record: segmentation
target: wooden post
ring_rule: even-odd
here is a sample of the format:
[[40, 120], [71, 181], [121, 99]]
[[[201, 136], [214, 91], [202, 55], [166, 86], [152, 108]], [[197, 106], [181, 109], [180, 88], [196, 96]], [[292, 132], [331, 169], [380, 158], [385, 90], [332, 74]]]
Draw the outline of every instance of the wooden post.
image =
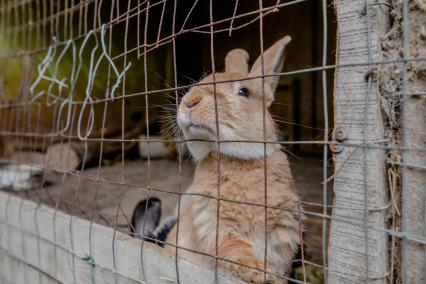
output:
[[[405, 191], [405, 199], [403, 228], [407, 234], [419, 239], [425, 238], [426, 234], [426, 152], [413, 150], [413, 148], [424, 148], [426, 144], [426, 97], [424, 93], [426, 89], [426, 64], [424, 59], [420, 61], [412, 61], [407, 63], [407, 77], [402, 79], [405, 80], [406, 93], [403, 98], [404, 108], [402, 127], [404, 127], [402, 141], [410, 150], [406, 151], [402, 157], [407, 166], [403, 171], [403, 186], [402, 190]], [[417, 1], [416, 5], [408, 4], [406, 21], [407, 23], [407, 50], [404, 51], [406, 58], [426, 58], [426, 30], [425, 21], [426, 9], [424, 1]], [[407, 243], [403, 243], [403, 260], [402, 265], [403, 273], [406, 283], [425, 283], [426, 279], [426, 246], [418, 242], [407, 239]], [[402, 5], [400, 5], [401, 12], [402, 13]]]
[[[387, 207], [387, 186], [385, 176], [385, 150], [376, 148], [344, 146], [341, 152], [335, 154], [335, 177], [334, 182], [335, 200], [330, 230], [328, 283], [386, 283], [388, 268], [388, 236], [383, 231], [386, 227], [385, 219]], [[361, 144], [365, 141], [375, 141], [384, 139], [384, 130], [379, 98], [380, 95], [377, 82], [372, 71], [374, 67], [365, 64], [370, 61], [375, 62], [382, 60], [380, 37], [387, 32], [389, 25], [389, 7], [385, 5], [376, 5], [374, 1], [356, 0], [335, 0], [338, 24], [336, 65], [346, 65], [336, 68], [334, 101], [335, 115], [335, 127], [342, 129], [347, 137], [345, 142]], [[362, 65], [347, 66], [360, 63]]]

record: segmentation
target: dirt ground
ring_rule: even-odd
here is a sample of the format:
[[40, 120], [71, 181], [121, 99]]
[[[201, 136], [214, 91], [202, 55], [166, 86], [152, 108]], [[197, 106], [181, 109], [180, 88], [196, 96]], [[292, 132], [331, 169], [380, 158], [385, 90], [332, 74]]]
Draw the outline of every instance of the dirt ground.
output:
[[[172, 213], [178, 201], [180, 191], [184, 191], [191, 182], [194, 169], [193, 163], [189, 161], [183, 161], [179, 176], [179, 163], [171, 160], [150, 160], [150, 171], [148, 171], [148, 161], [139, 161], [125, 161], [123, 168], [121, 163], [101, 167], [99, 171], [96, 167], [85, 170], [82, 175], [65, 175], [54, 173], [48, 173], [45, 178], [46, 184], [42, 189], [23, 192], [12, 192], [28, 199], [55, 207], [67, 213], [88, 219], [98, 223], [127, 230], [134, 208], [138, 202], [150, 196], [156, 196], [162, 200], [162, 219]], [[303, 208], [308, 211], [321, 213], [323, 209], [321, 205], [323, 196], [322, 185], [322, 162], [319, 158], [307, 157], [291, 158], [291, 164], [298, 191], [304, 203]], [[306, 258], [311, 261], [320, 264], [322, 263], [322, 240], [321, 236], [322, 218], [313, 217], [308, 214], [304, 225], [305, 229], [304, 235], [306, 246]]]

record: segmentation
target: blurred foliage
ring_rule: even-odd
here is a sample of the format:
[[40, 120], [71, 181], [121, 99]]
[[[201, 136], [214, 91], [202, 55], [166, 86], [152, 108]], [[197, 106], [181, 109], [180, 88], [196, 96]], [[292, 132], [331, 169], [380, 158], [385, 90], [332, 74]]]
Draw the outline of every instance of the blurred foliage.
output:
[[[17, 104], [28, 103], [38, 92], [46, 92], [35, 100], [41, 104], [23, 107], [22, 111], [31, 118], [29, 128], [39, 127], [40, 131], [52, 131], [52, 121], [56, 118], [61, 100], [65, 99], [70, 96], [70, 79], [73, 68], [73, 55], [71, 47], [57, 65], [59, 56], [64, 47], [60, 46], [46, 73], [52, 75], [57, 67], [56, 77], [59, 81], [64, 80], [68, 87], [60, 89], [58, 84], [52, 84], [47, 79], [42, 79], [31, 95], [30, 88], [38, 76], [37, 66], [41, 63], [47, 54], [49, 45], [53, 44], [53, 39], [33, 36], [30, 44], [28, 39], [23, 40], [20, 34], [14, 35], [0, 32], [0, 62], [3, 67], [0, 73], [0, 104]], [[148, 100], [149, 124], [154, 123], [161, 115], [159, 106], [169, 103], [166, 94], [148, 95], [148, 99], [143, 95], [136, 95], [141, 92], [166, 88], [173, 79], [171, 45], [164, 46], [147, 53], [146, 57], [138, 57], [136, 52], [123, 55], [124, 25], [116, 25], [112, 31], [111, 46], [111, 57], [116, 57], [113, 61], [120, 73], [130, 61], [131, 66], [115, 93], [115, 97], [121, 97], [131, 94], [128, 97], [94, 104], [95, 115], [94, 130], [100, 130], [103, 120], [104, 109], [108, 108], [105, 123], [105, 128], [121, 127], [123, 117], [126, 129], [137, 123], [145, 123], [146, 111], [146, 104]], [[73, 110], [78, 115], [81, 110], [81, 102], [85, 99], [89, 76], [92, 53], [96, 45], [93, 36], [89, 40], [82, 53], [82, 62], [80, 71], [73, 94], [73, 101], [80, 102], [69, 109], [65, 107], [61, 117], [64, 126], [67, 110]], [[110, 92], [117, 79], [105, 57], [96, 73], [90, 95], [93, 100], [105, 99]], [[79, 62], [79, 51], [84, 40], [84, 35], [79, 37], [74, 41], [77, 56], [76, 66]], [[102, 47], [98, 41], [98, 47], [93, 57], [93, 65], [102, 53]], [[7, 110], [3, 110], [2, 117], [17, 116], [17, 111]], [[108, 30], [105, 37], [105, 41], [108, 49], [110, 35]], [[89, 107], [84, 110], [84, 120], [88, 119]], [[129, 41], [129, 45], [134, 45], [134, 36]], [[24, 55], [24, 51], [30, 51], [32, 56]], [[100, 32], [96, 32], [97, 38], [100, 39]], [[148, 70], [144, 70], [144, 59]], [[145, 74], [147, 83], [145, 88]], [[34, 51], [41, 49], [41, 52]]]

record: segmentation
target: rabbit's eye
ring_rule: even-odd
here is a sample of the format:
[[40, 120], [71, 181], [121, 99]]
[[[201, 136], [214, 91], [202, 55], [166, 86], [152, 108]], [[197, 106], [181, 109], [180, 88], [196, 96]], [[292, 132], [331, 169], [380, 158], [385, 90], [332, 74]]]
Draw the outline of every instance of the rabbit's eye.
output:
[[246, 87], [242, 87], [239, 91], [238, 95], [246, 97], [248, 97], [249, 91]]

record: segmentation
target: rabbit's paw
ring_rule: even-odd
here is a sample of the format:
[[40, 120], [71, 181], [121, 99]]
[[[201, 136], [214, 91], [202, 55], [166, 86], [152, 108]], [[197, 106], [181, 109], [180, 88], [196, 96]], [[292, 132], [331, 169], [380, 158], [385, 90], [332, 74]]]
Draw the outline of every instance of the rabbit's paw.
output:
[[280, 283], [282, 282], [277, 281], [276, 277], [267, 272], [265, 279], [265, 273], [263, 272], [264, 268], [264, 263], [256, 259], [248, 258], [237, 258], [235, 262], [239, 264], [237, 264], [225, 261], [222, 262], [223, 267], [229, 271], [233, 274], [245, 281], [249, 283], [266, 283], [271, 284]]

